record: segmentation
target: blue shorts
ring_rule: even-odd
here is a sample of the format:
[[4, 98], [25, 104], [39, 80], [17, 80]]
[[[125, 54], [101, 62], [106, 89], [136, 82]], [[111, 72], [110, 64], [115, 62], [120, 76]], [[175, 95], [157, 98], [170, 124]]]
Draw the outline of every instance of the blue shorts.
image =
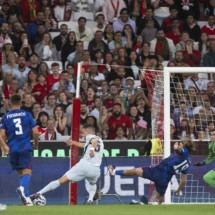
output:
[[172, 175], [167, 174], [164, 170], [159, 167], [142, 167], [143, 171], [143, 178], [149, 179], [150, 180], [154, 182], [155, 186], [157, 192], [162, 196], [164, 195], [168, 186], [168, 184], [172, 177]]
[[21, 152], [11, 152], [10, 155], [10, 163], [12, 167], [13, 170], [23, 169], [27, 168], [28, 169], [32, 169], [32, 151], [23, 151]]

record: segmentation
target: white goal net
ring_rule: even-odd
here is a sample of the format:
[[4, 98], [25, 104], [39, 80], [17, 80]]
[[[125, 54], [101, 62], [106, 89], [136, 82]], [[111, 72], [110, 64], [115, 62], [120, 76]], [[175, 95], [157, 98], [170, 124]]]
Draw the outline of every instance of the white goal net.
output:
[[214, 188], [208, 186], [203, 180], [203, 175], [214, 168], [210, 164], [203, 167], [195, 167], [193, 164], [204, 159], [208, 156], [208, 144], [210, 141], [210, 130], [214, 128], [215, 122], [215, 94], [214, 96], [215, 87], [214, 82], [215, 68], [180, 68], [166, 67], [164, 71], [146, 70], [142, 70], [144, 76], [146, 87], [151, 104], [152, 116], [152, 138], [159, 138], [164, 141], [163, 147], [164, 151], [163, 156], [159, 155], [154, 155], [152, 158], [152, 165], [156, 165], [162, 158], [169, 156], [172, 151], [173, 145], [175, 141], [183, 139], [188, 136], [191, 137], [195, 144], [196, 148], [191, 157], [192, 164], [188, 178], [187, 183], [180, 196], [176, 196], [174, 192], [177, 189], [180, 175], [174, 176], [165, 197], [165, 203], [207, 203], [214, 202], [215, 200]]

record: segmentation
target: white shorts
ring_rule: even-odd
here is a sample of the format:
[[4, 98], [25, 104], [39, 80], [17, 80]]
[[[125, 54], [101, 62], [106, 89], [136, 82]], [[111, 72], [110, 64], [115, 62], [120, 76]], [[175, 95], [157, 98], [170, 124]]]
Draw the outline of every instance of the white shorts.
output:
[[72, 182], [76, 182], [80, 181], [84, 179], [88, 180], [90, 184], [95, 184], [97, 181], [100, 175], [100, 167], [94, 166], [88, 163], [85, 163], [81, 162], [83, 163], [78, 163], [68, 171], [65, 174], [70, 181]]

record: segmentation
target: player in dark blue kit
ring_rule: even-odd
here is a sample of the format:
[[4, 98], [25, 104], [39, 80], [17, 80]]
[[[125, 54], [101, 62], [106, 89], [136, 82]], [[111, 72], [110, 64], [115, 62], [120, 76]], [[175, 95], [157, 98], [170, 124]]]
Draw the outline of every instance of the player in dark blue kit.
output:
[[17, 171], [19, 176], [19, 187], [17, 188], [17, 192], [23, 204], [27, 206], [33, 205], [30, 199], [29, 190], [29, 185], [32, 172], [31, 168], [32, 166], [32, 146], [30, 142], [31, 138], [31, 134], [33, 130], [34, 143], [36, 148], [38, 144], [38, 132], [36, 124], [30, 112], [25, 111], [20, 109], [22, 103], [22, 99], [20, 95], [15, 94], [11, 96], [10, 102], [12, 110], [5, 114], [2, 118], [0, 126], [0, 134], [7, 143], [10, 150], [9, 151], [10, 162], [12, 169]]
[[108, 167], [110, 175], [112, 176], [116, 175], [131, 176], [136, 175], [150, 180], [154, 182], [156, 190], [154, 198], [154, 201], [160, 204], [162, 203], [163, 199], [165, 193], [169, 183], [173, 175], [180, 173], [181, 173], [181, 178], [179, 186], [177, 190], [176, 189], [176, 194], [179, 194], [182, 189], [186, 183], [187, 177], [186, 173], [187, 174], [191, 163], [190, 160], [189, 152], [192, 151], [193, 145], [191, 139], [187, 139], [179, 143], [177, 141], [174, 145], [174, 153], [168, 157], [162, 160], [161, 163], [154, 167], [142, 167], [136, 168], [129, 170], [115, 170], [112, 165]]

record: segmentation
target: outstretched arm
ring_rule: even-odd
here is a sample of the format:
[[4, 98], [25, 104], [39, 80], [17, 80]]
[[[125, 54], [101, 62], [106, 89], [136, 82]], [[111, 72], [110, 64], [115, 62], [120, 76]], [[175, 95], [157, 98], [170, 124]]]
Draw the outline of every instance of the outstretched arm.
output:
[[1, 135], [0, 136], [0, 147], [3, 152], [3, 153], [7, 155], [8, 154], [10, 149], [9, 148], [8, 146], [3, 139]]
[[181, 177], [178, 189], [176, 190], [176, 194], [180, 195], [180, 193], [183, 188], [186, 184], [187, 180], [187, 175], [186, 174], [182, 174], [181, 172]]
[[68, 139], [70, 140], [67, 140], [66, 144], [69, 146], [73, 146], [74, 145], [80, 148], [84, 148], [85, 143], [84, 145], [84, 143], [79, 143], [81, 142], [73, 141], [72, 139]]

